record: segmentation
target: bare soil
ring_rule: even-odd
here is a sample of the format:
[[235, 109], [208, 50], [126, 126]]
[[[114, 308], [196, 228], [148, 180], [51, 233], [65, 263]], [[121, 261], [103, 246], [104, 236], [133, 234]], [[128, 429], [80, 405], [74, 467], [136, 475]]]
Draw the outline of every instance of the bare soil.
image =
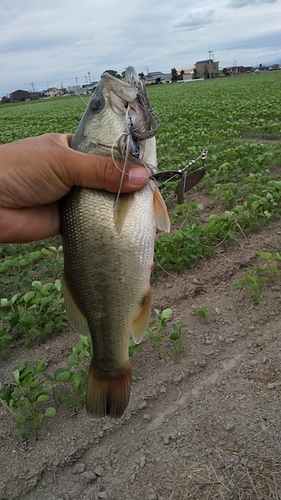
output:
[[[169, 307], [174, 311], [171, 323], [187, 324], [182, 334], [183, 346], [177, 360], [173, 359], [172, 342], [164, 342], [162, 357], [153, 347], [152, 342], [146, 341], [143, 353], [136, 354], [131, 361], [134, 375], [129, 407], [121, 420], [93, 420], [86, 413], [84, 408], [71, 415], [68, 408], [61, 407], [53, 420], [45, 423], [37, 438], [33, 433], [26, 444], [18, 438], [16, 426], [5, 409], [1, 408], [1, 430], [0, 499], [5, 500], [186, 500], [206, 500], [281, 499], [281, 309], [281, 280], [264, 285], [265, 296], [255, 304], [249, 291], [233, 292], [231, 286], [242, 279], [247, 269], [257, 263], [259, 249], [271, 252], [280, 251], [281, 223], [277, 220], [271, 222], [261, 230], [224, 247], [220, 246], [212, 258], [204, 259], [182, 273], [162, 274], [153, 285], [153, 308], [162, 309]], [[11, 369], [23, 359], [38, 360], [45, 356], [52, 371], [66, 360], [78, 335], [69, 329], [42, 345], [29, 349], [14, 349], [7, 362], [1, 360], [0, 379], [5, 382], [11, 381]], [[203, 306], [210, 312], [206, 319], [200, 318], [196, 311]]]

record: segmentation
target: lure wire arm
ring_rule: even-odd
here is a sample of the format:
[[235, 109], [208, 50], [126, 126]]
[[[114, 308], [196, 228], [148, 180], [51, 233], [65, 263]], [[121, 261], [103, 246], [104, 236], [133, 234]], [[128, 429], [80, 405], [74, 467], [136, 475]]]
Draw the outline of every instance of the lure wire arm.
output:
[[[189, 189], [186, 189], [186, 180], [196, 172], [200, 171], [200, 173], [204, 175], [205, 171], [203, 174], [203, 169], [205, 170], [205, 166], [208, 152], [207, 148], [204, 148], [201, 154], [195, 160], [191, 160], [183, 169], [176, 171], [163, 171], [150, 175], [150, 179], [156, 182], [162, 182], [158, 186], [160, 190], [166, 187], [166, 183], [178, 181], [182, 181], [183, 192], [185, 192]], [[202, 167], [192, 172], [187, 176], [186, 174], [186, 170], [195, 164], [200, 158], [202, 162]]]

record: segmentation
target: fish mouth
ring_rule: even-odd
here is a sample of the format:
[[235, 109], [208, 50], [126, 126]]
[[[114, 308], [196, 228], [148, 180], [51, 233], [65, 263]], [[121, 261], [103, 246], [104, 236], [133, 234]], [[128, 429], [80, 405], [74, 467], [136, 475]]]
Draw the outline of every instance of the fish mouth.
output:
[[101, 80], [109, 93], [111, 92], [117, 96], [121, 99], [129, 103], [135, 101], [137, 97], [138, 91], [137, 87], [134, 87], [125, 81], [121, 80], [106, 72], [101, 75]]
[[107, 90], [109, 102], [115, 112], [126, 114], [127, 128], [126, 132], [134, 136], [136, 139], [141, 141], [155, 136], [160, 125], [160, 121], [153, 111], [151, 107], [144, 80], [140, 78], [133, 67], [129, 66], [126, 70], [124, 80], [119, 79], [105, 71], [101, 76], [101, 83]]

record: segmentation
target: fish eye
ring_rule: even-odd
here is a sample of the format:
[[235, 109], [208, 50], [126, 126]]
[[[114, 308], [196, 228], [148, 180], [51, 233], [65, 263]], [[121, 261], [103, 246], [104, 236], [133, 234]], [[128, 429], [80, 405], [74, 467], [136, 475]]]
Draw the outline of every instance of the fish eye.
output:
[[91, 101], [89, 107], [91, 111], [97, 113], [101, 111], [104, 107], [105, 102], [103, 101], [105, 100], [100, 97], [95, 96]]

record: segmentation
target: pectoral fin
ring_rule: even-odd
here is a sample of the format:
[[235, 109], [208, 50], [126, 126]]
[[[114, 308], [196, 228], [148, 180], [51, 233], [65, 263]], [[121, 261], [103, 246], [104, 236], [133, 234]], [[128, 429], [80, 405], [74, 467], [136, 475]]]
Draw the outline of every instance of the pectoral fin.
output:
[[168, 213], [166, 205], [158, 188], [159, 187], [155, 187], [153, 201], [155, 218], [156, 220], [156, 227], [161, 230], [166, 232], [170, 232], [170, 222]]
[[124, 222], [128, 212], [131, 205], [132, 197], [132, 193], [128, 193], [130, 194], [121, 194], [114, 207], [114, 219], [116, 228], [118, 233], [120, 233], [122, 229]]
[[77, 305], [71, 292], [68, 284], [66, 276], [64, 275], [63, 283], [64, 295], [64, 301], [69, 321], [71, 325], [79, 334], [84, 335], [89, 335], [89, 330], [88, 323], [85, 317], [81, 312]]
[[138, 317], [134, 320], [132, 330], [132, 337], [134, 341], [138, 344], [141, 342], [147, 329], [149, 323], [151, 310], [151, 290], [150, 287], [143, 301], [141, 310]]

